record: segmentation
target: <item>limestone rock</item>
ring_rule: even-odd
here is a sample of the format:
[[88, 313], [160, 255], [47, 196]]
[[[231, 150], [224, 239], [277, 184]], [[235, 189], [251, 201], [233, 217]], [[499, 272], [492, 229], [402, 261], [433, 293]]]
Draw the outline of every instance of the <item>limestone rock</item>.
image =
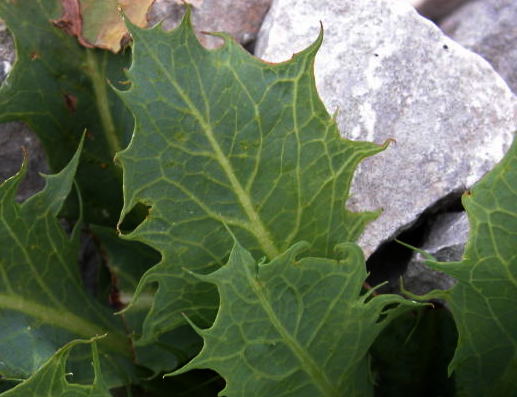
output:
[[[248, 45], [254, 41], [262, 23], [264, 17], [271, 3], [271, 0], [248, 0], [244, 1], [224, 0], [197, 0], [187, 2], [192, 4], [193, 8], [192, 17], [196, 31], [217, 32], [228, 32], [243, 45]], [[156, 0], [148, 15], [148, 19], [151, 26], [163, 19], [163, 27], [167, 30], [171, 29], [177, 25], [183, 16], [184, 8], [182, 1], [174, 0]], [[204, 34], [197, 34], [203, 44], [209, 48], [214, 48], [221, 44], [222, 39]]]
[[38, 172], [43, 172], [48, 173], [48, 167], [42, 146], [39, 140], [34, 133], [22, 123], [16, 122], [4, 123], [0, 125], [0, 183], [18, 172], [22, 164], [24, 149], [28, 158], [28, 171], [18, 190], [16, 198], [19, 202], [24, 200], [43, 188], [43, 179]]
[[[432, 226], [428, 237], [422, 247], [422, 249], [434, 256], [439, 261], [449, 262], [461, 260], [466, 242], [468, 238], [469, 226], [467, 215], [465, 212], [451, 212], [437, 216]], [[420, 260], [424, 258], [418, 253], [415, 257]]]
[[447, 274], [434, 270], [425, 265], [424, 261], [418, 261], [414, 260], [409, 264], [405, 274], [403, 276], [403, 283], [404, 289], [418, 295], [423, 295], [434, 290], [447, 290], [452, 288], [455, 284], [456, 280]]
[[485, 58], [503, 78], [514, 92], [517, 93], [517, 2], [513, 0], [484, 0], [470, 2], [462, 7], [442, 22], [441, 27], [451, 37], [462, 45]]
[[517, 100], [502, 79], [485, 60], [446, 37], [434, 24], [422, 17], [408, 3], [388, 0], [341, 1], [275, 0], [259, 34], [256, 50], [258, 56], [273, 62], [286, 60], [294, 53], [303, 49], [316, 39], [322, 21], [325, 31], [324, 41], [316, 59], [315, 72], [319, 92], [330, 113], [338, 110], [337, 121], [343, 135], [349, 139], [382, 142], [390, 138], [397, 140], [386, 151], [363, 162], [355, 175], [347, 207], [354, 211], [385, 209], [379, 218], [368, 226], [359, 242], [368, 257], [383, 241], [388, 240], [413, 223], [424, 210], [445, 196], [470, 186], [500, 160], [511, 141], [517, 122]]
[[[430, 233], [423, 246], [422, 249], [430, 254], [438, 261], [447, 262], [458, 261], [462, 259], [464, 248], [468, 238], [469, 225], [467, 216], [465, 212], [452, 212], [439, 215], [432, 226]], [[433, 270], [425, 265], [425, 259], [420, 253], [415, 253], [408, 265], [405, 273], [403, 276], [404, 284], [404, 288], [416, 294], [422, 295], [435, 289], [449, 290], [456, 282], [454, 278], [441, 272]]]
[[439, 21], [446, 17], [456, 9], [463, 5], [467, 3], [472, 0], [421, 0], [414, 4], [418, 11], [421, 15], [434, 21]]
[[13, 41], [4, 23], [0, 19], [0, 83], [3, 81], [11, 69], [14, 62], [15, 57], [14, 46]]

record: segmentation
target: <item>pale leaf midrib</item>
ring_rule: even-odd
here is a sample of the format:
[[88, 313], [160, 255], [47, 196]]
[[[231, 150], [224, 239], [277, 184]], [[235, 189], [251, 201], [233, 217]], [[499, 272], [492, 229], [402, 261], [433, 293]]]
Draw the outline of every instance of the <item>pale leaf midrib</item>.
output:
[[[25, 259], [25, 263], [30, 267], [30, 273], [41, 289], [56, 308], [67, 312], [66, 307], [41, 276], [33, 257], [27, 250], [26, 246], [19, 240], [18, 236], [9, 223], [5, 221], [5, 216], [2, 209], [1, 223], [4, 225], [9, 235], [13, 240], [18, 248], [22, 253]], [[76, 279], [70, 271], [70, 269], [63, 257], [63, 253], [55, 244], [54, 239], [48, 239], [48, 241], [56, 255], [57, 259], [61, 265], [61, 269], [68, 277], [68, 282], [73, 281], [74, 285], [77, 289], [77, 294], [80, 294], [85, 297], [88, 306], [94, 311], [97, 310], [87, 298], [82, 287], [79, 284]], [[13, 290], [7, 274], [2, 270], [2, 278], [7, 289], [13, 296], [17, 295]], [[45, 218], [47, 234], [51, 234], [48, 223], [48, 218]], [[105, 319], [101, 317], [101, 321], [105, 321]], [[0, 301], [0, 308], [2, 305]]]
[[[213, 219], [221, 223], [225, 223], [229, 226], [236, 226], [253, 234], [253, 231], [250, 227], [250, 225], [237, 218], [224, 217], [220, 214], [213, 212], [200, 198], [181, 183], [170, 178], [162, 172], [161, 177], [166, 181], [181, 191], [186, 196], [197, 204], [205, 213], [208, 218]], [[149, 116], [150, 121], [154, 127], [155, 131], [159, 132], [159, 128], [152, 117]], [[171, 146], [178, 150], [185, 151], [184, 148], [177, 145], [171, 144]], [[192, 222], [192, 218], [181, 222], [176, 222], [176, 225]], [[193, 241], [183, 240], [183, 243], [193, 244]], [[207, 153], [205, 156], [213, 157], [213, 153]], [[212, 255], [217, 262], [221, 259], [216, 256]], [[230, 187], [226, 185], [223, 186], [229, 189]]]
[[267, 298], [263, 293], [260, 286], [250, 272], [248, 267], [246, 267], [246, 274], [249, 284], [257, 297], [260, 304], [274, 328], [281, 336], [300, 363], [300, 365], [312, 379], [314, 384], [324, 393], [324, 396], [340, 396], [339, 391], [331, 383], [324, 372], [320, 368], [310, 355], [306, 353], [304, 349], [299, 344], [285, 328], [281, 323], [273, 309], [269, 303]]
[[25, 262], [29, 265], [31, 269], [31, 273], [37, 283], [51, 301], [57, 306], [62, 306], [61, 302], [55, 297], [53, 291], [51, 291], [42, 279], [39, 274], [24, 244], [22, 244], [14, 230], [12, 229], [10, 224], [6, 220], [5, 215], [3, 211], [3, 207], [2, 205], [1, 221], [5, 228], [8, 234], [11, 238], [16, 244], [22, 253], [25, 259]]
[[215, 158], [222, 168], [228, 178], [241, 206], [244, 210], [250, 222], [250, 230], [252, 230], [265, 254], [270, 258], [274, 258], [280, 254], [279, 250], [275, 245], [269, 232], [264, 225], [259, 215], [255, 210], [250, 197], [243, 188], [236, 176], [232, 166], [219, 145], [209, 124], [200, 113], [196, 106], [192, 102], [188, 96], [170, 74], [169, 70], [164, 66], [160, 59], [156, 57], [154, 53], [145, 40], [140, 41], [147, 47], [149, 55], [159, 67], [171, 85], [178, 93], [190, 110], [202, 128], [215, 154]]
[[102, 328], [97, 325], [86, 320], [67, 310], [62, 309], [58, 310], [24, 298], [18, 295], [0, 293], [0, 308], [16, 311], [39, 320], [45, 324], [66, 330], [79, 337], [86, 338], [108, 334], [108, 335], [100, 341], [114, 350], [127, 356], [130, 352], [130, 347], [127, 337], [118, 332], [114, 332]]
[[295, 85], [292, 109], [293, 125], [295, 133], [297, 145], [297, 159], [296, 170], [297, 192], [297, 204], [295, 221], [295, 225], [292, 231], [286, 238], [282, 248], [285, 250], [291, 245], [293, 240], [299, 231], [300, 228], [303, 211], [301, 199], [301, 174], [300, 176], [301, 166], [300, 164], [301, 158], [302, 143], [300, 141], [300, 127], [298, 124], [298, 108], [297, 104], [298, 98], [299, 81], [305, 69], [305, 61], [302, 68], [301, 66], [300, 71], [293, 83]]
[[258, 173], [261, 159], [262, 159], [263, 149], [263, 140], [264, 134], [262, 125], [262, 121], [259, 115], [258, 105], [262, 100], [255, 102], [253, 97], [247, 86], [243, 82], [240, 77], [233, 68], [228, 68], [238, 83], [245, 93], [253, 107], [255, 121], [259, 130], [260, 142], [257, 151], [258, 154], [255, 157], [253, 170], [246, 184], [246, 188], [245, 190], [249, 193]]
[[94, 52], [90, 49], [86, 49], [86, 63], [87, 67], [85, 69], [86, 73], [90, 79], [92, 84], [93, 92], [95, 96], [95, 102], [102, 126], [104, 130], [106, 138], [112, 158], [119, 151], [121, 150], [121, 146], [120, 142], [110, 109], [106, 80], [99, 70], [99, 66]]

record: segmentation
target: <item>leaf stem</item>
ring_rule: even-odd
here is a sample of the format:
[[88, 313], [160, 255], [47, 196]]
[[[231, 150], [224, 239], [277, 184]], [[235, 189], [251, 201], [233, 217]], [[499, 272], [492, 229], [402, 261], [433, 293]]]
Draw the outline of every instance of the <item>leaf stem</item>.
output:
[[285, 343], [293, 353], [295, 357], [299, 360], [300, 364], [312, 379], [314, 383], [321, 391], [323, 396], [334, 397], [340, 396], [341, 394], [332, 383], [325, 373], [307, 350], [307, 346], [302, 346], [291, 333], [287, 330], [271, 305], [268, 298], [264, 292], [264, 288], [260, 286], [256, 279], [255, 275], [250, 274], [248, 267], [246, 271], [247, 280], [263, 309], [275, 330], [279, 333]]
[[[276, 246], [270, 232], [266, 227], [254, 206], [250, 196], [244, 189], [236, 175], [235, 170], [223, 151], [216, 138], [210, 122], [204, 117], [202, 113], [196, 106], [182, 86], [172, 76], [170, 71], [156, 55], [150, 50], [149, 54], [160, 68], [167, 79], [190, 110], [193, 116], [198, 122], [202, 129], [215, 155], [217, 161], [223, 170], [229, 181], [235, 193], [240, 204], [249, 220], [250, 229], [255, 236], [266, 256], [271, 259], [279, 255], [281, 251]], [[147, 46], [149, 45], [144, 39], [141, 43]]]
[[87, 73], [91, 79], [96, 100], [96, 104], [102, 125], [104, 129], [106, 139], [109, 146], [112, 157], [114, 157], [116, 153], [122, 149], [113, 119], [110, 110], [106, 81], [105, 77], [99, 69], [99, 65], [93, 50], [86, 49]]
[[73, 334], [83, 338], [107, 334], [106, 338], [100, 339], [100, 343], [106, 345], [112, 350], [120, 353], [124, 355], [130, 355], [131, 349], [128, 338], [119, 331], [111, 330], [101, 327], [85, 318], [80, 317], [64, 308], [54, 308], [48, 305], [42, 304], [11, 293], [9, 294], [0, 293], [0, 308], [17, 311], [40, 321], [44, 324], [67, 330]]

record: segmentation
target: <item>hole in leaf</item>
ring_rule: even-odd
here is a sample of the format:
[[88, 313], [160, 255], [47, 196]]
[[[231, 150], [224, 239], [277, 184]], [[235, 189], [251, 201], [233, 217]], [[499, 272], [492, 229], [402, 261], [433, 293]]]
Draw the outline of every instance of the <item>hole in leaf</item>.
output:
[[138, 204], [134, 206], [131, 210], [124, 218], [122, 222], [119, 226], [119, 230], [123, 233], [126, 234], [132, 231], [147, 218], [151, 210], [151, 206], [146, 205], [142, 203], [138, 203]]

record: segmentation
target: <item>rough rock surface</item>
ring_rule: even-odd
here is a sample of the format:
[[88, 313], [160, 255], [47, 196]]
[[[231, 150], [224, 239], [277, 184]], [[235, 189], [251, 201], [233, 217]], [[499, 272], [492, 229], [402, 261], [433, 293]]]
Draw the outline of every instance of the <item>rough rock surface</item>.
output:
[[382, 215], [367, 227], [359, 242], [368, 257], [384, 241], [390, 239], [415, 221], [424, 210], [441, 198], [472, 185], [500, 159], [509, 146], [517, 121], [517, 100], [502, 79], [485, 60], [449, 39], [432, 23], [422, 17], [408, 3], [386, 0], [342, 1], [276, 0], [273, 4], [260, 31], [256, 49], [257, 56], [273, 62], [284, 61], [316, 39], [321, 20], [325, 30], [324, 42], [316, 60], [316, 79], [320, 94], [330, 113], [338, 110], [337, 121], [343, 135], [349, 139], [383, 142], [390, 137], [396, 140], [386, 151], [363, 162], [357, 172], [353, 182], [348, 207], [355, 211], [384, 209]]
[[413, 3], [416, 8], [421, 15], [434, 21], [439, 21], [448, 15], [456, 9], [461, 6], [467, 3], [472, 0], [421, 0]]
[[[265, 15], [271, 3], [271, 0], [248, 0], [244, 1], [224, 0], [198, 0], [186, 2], [193, 4], [193, 23], [197, 31], [218, 32], [225, 32], [229, 33], [245, 46], [254, 42]], [[184, 10], [183, 2], [176, 0], [157, 0], [148, 14], [148, 19], [151, 26], [163, 19], [163, 27], [167, 30], [171, 29], [177, 25], [183, 16]], [[214, 48], [222, 43], [221, 38], [200, 34], [198, 36], [202, 43], [209, 48]]]
[[503, 77], [514, 93], [517, 93], [517, 0], [479, 0], [468, 3], [459, 9], [441, 23], [442, 30], [459, 43], [488, 60], [497, 72]]
[[[469, 228], [467, 216], [465, 212], [452, 212], [439, 215], [436, 219], [432, 227], [426, 242], [421, 248], [433, 256], [436, 260], [444, 262], [458, 261], [461, 260], [468, 237], [468, 232]], [[431, 269], [425, 265], [425, 258], [420, 254], [416, 252], [408, 265], [405, 273], [403, 277], [405, 289], [417, 294], [424, 294], [434, 289], [440, 289], [445, 290], [451, 288], [455, 283], [455, 279], [448, 275]]]
[[[43, 186], [43, 180], [38, 172], [48, 172], [48, 168], [43, 149], [36, 135], [27, 127], [22, 123], [12, 122], [0, 124], [0, 183], [18, 172], [23, 160], [23, 147], [25, 150], [29, 160], [28, 172], [17, 193], [17, 200], [22, 201], [41, 189]], [[0, 85], [11, 69], [15, 59], [14, 46], [11, 38], [4, 25], [0, 23]]]
[[11, 69], [15, 58], [14, 47], [13, 41], [4, 23], [3, 24], [0, 19], [0, 83], [3, 81]]
[[0, 183], [18, 172], [22, 164], [24, 149], [27, 154], [29, 162], [28, 171], [25, 178], [21, 184], [16, 197], [21, 202], [43, 188], [43, 179], [38, 172], [43, 172], [48, 173], [48, 168], [45, 155], [39, 140], [33, 132], [22, 123], [14, 122], [8, 123], [0, 124]]

